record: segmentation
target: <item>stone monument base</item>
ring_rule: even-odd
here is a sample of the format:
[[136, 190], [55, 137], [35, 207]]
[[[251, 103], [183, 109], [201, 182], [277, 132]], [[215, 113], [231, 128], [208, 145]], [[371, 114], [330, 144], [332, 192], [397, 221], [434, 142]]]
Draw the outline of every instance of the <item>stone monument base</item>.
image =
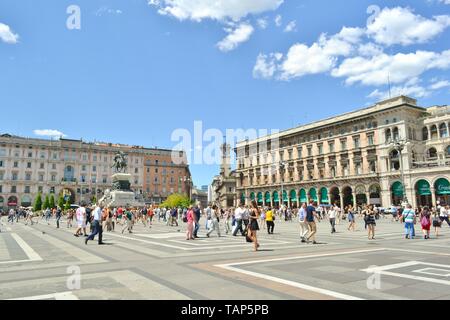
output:
[[140, 207], [144, 207], [145, 203], [137, 200], [134, 193], [130, 188], [131, 175], [124, 173], [117, 173], [112, 176], [113, 186], [113, 190], [106, 190], [104, 196], [98, 202], [108, 207], [134, 207], [132, 208]]

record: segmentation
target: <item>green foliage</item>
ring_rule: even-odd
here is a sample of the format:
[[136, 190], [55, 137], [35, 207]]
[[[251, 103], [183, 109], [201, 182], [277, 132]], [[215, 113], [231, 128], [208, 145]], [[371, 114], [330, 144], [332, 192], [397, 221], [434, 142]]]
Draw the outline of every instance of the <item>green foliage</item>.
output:
[[71, 208], [71, 204], [69, 199], [68, 199], [65, 204], [64, 206], [64, 210], [69, 210]]
[[33, 211], [36, 212], [42, 210], [42, 198], [41, 193], [38, 193], [37, 198], [36, 196], [35, 202], [33, 207]]
[[168, 197], [166, 201], [165, 201], [160, 205], [163, 207], [169, 208], [178, 207], [186, 208], [190, 206], [192, 202], [187, 196], [180, 194], [173, 194]]
[[55, 208], [56, 204], [55, 203], [55, 199], [53, 194], [51, 194], [49, 202], [49, 207], [51, 208]]
[[91, 201], [92, 204], [96, 204], [97, 203], [97, 199], [96, 196], [92, 196]]
[[61, 195], [58, 200], [58, 206], [62, 209], [64, 209], [65, 205], [64, 197]]
[[50, 202], [49, 197], [50, 196], [46, 195], [44, 203], [42, 207], [43, 210], [47, 210], [45, 209], [50, 208]]

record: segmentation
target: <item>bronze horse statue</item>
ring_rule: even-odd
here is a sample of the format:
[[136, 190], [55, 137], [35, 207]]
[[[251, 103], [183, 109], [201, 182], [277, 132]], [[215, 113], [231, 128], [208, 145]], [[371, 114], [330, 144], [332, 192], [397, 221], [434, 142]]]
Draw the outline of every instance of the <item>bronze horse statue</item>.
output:
[[119, 151], [114, 157], [114, 163], [111, 168], [115, 168], [116, 172], [123, 173], [121, 172], [125, 173], [127, 166], [127, 160], [125, 154], [121, 151]]

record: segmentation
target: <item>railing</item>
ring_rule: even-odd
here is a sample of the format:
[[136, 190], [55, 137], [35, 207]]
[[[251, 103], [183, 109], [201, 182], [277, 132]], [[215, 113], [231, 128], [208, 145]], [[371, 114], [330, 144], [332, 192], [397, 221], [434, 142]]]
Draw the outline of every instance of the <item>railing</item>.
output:
[[426, 168], [443, 167], [447, 167], [450, 166], [450, 158], [445, 158], [447, 159], [441, 159], [422, 161], [416, 161], [412, 163], [412, 167], [413, 169]]

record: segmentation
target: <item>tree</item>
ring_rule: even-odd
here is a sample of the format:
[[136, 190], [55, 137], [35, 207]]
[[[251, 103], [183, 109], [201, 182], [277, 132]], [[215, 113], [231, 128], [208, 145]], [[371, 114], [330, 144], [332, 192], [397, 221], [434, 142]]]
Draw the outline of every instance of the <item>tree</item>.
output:
[[58, 200], [58, 206], [62, 209], [64, 209], [65, 205], [64, 197], [61, 195]]
[[64, 206], [64, 210], [69, 210], [71, 207], [70, 201], [68, 198], [67, 201], [66, 201]]
[[92, 196], [91, 201], [92, 204], [96, 204], [97, 203], [97, 199], [96, 196]]
[[55, 208], [55, 199], [53, 194], [51, 194], [49, 203], [49, 207], [51, 208]]
[[189, 207], [192, 203], [192, 202], [187, 196], [180, 194], [172, 194], [160, 205], [163, 207], [171, 208], [178, 207], [186, 208]]
[[37, 198], [36, 196], [35, 202], [33, 208], [34, 212], [40, 211], [42, 208], [42, 200], [41, 193], [38, 193]]
[[46, 195], [43, 206], [42, 205], [43, 210], [45, 210], [49, 208], [50, 208], [50, 202], [49, 197], [50, 196]]

